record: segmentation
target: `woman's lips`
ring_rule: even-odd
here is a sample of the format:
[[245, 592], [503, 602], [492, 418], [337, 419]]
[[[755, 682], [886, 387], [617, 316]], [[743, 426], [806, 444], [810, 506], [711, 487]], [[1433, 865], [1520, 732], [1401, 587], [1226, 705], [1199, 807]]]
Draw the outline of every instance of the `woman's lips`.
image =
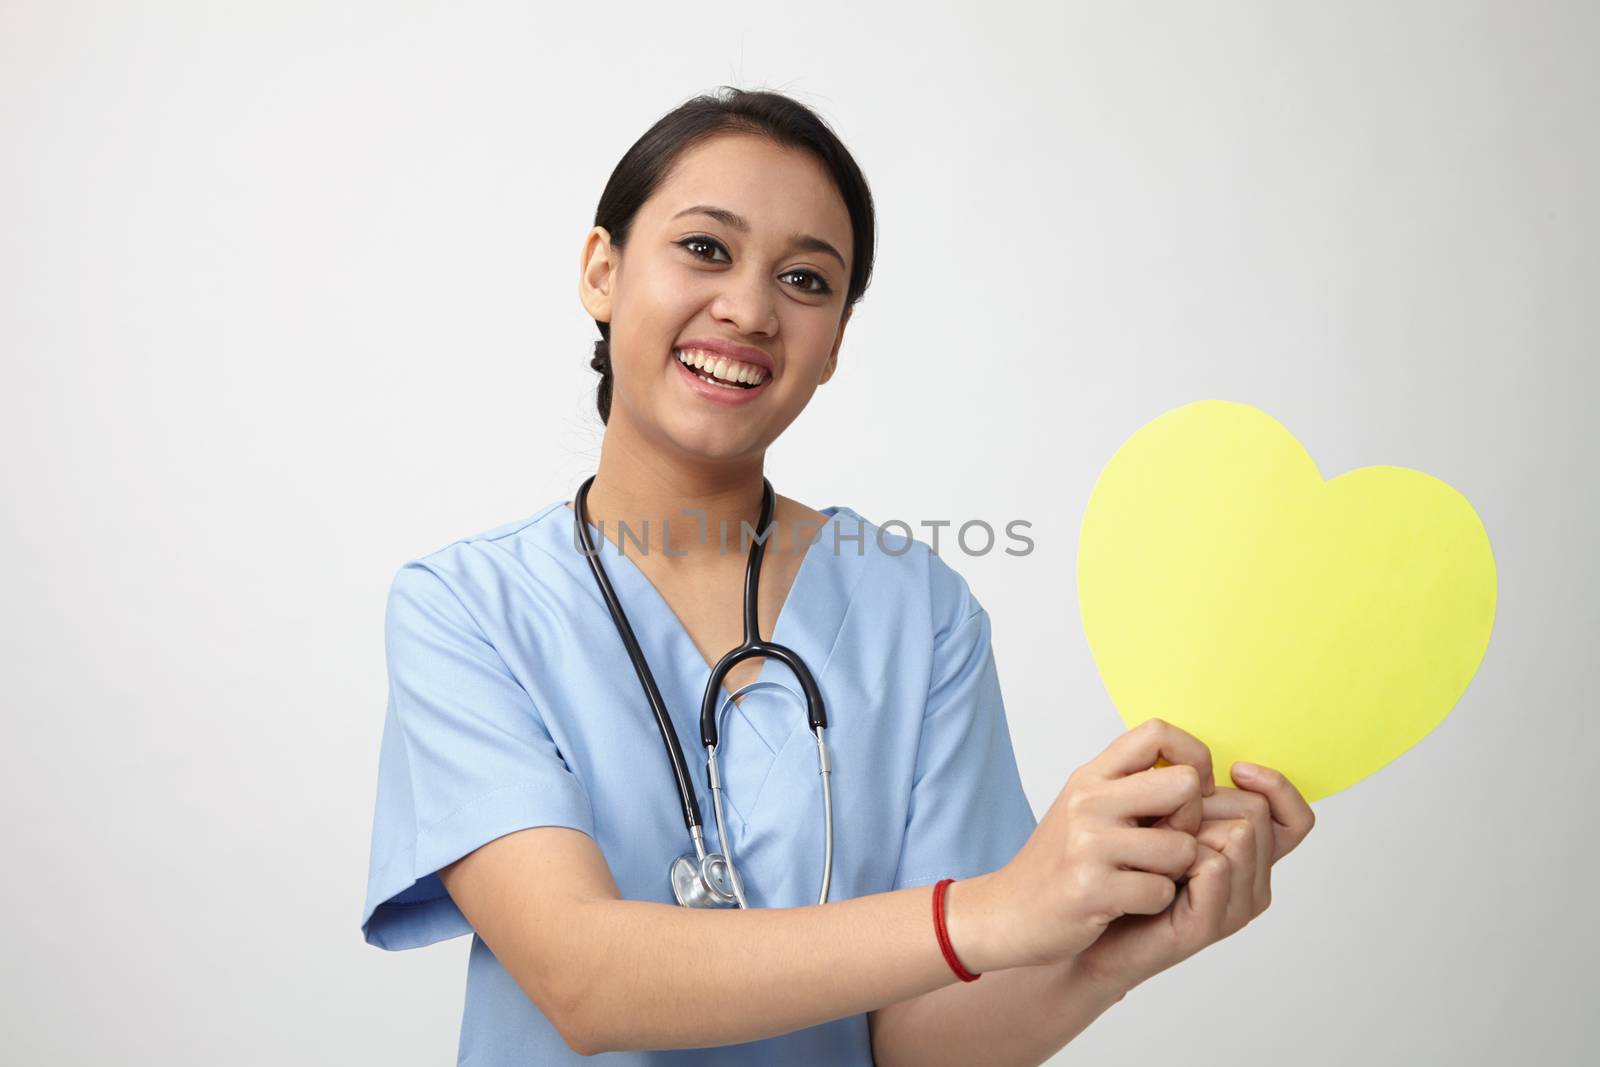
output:
[[670, 357], [679, 374], [692, 390], [706, 399], [725, 404], [742, 404], [750, 401], [763, 392], [772, 379], [770, 373], [766, 374], [761, 383], [752, 387], [744, 388], [714, 385], [702, 380], [696, 371], [684, 364], [674, 352]]

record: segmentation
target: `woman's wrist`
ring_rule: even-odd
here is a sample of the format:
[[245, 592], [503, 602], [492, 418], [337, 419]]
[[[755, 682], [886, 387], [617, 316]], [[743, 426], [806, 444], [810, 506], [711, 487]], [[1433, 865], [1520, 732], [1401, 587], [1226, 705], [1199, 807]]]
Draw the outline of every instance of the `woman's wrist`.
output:
[[1065, 961], [1064, 967], [1070, 984], [1076, 987], [1091, 989], [1105, 998], [1107, 1002], [1118, 1002], [1141, 981], [1130, 981], [1124, 976], [1107, 973], [1095, 966], [1090, 958], [1080, 955]]
[[[946, 887], [944, 896], [945, 926], [951, 947], [965, 969], [974, 974], [1003, 969], [1013, 964], [1004, 957], [1002, 943], [997, 935], [996, 914], [991, 902], [993, 889], [992, 874], [954, 881]], [[935, 937], [934, 932], [930, 927], [929, 938]]]

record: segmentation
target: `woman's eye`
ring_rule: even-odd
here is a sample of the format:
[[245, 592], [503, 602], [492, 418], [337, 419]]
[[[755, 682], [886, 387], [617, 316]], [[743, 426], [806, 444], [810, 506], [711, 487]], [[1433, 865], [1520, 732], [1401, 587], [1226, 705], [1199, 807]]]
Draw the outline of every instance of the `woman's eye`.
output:
[[[696, 246], [704, 246], [726, 254], [726, 250], [717, 242], [709, 238], [698, 236], [692, 236], [676, 243], [697, 258], [713, 262], [717, 261], [714, 255], [696, 250]], [[797, 275], [809, 279], [816, 284], [813, 288], [809, 284], [800, 290], [812, 295], [831, 295], [832, 289], [822, 277], [808, 270], [787, 271], [784, 276]]]
[[785, 272], [790, 275], [797, 275], [811, 279], [816, 283], [816, 288], [807, 288], [803, 291], [817, 295], [829, 295], [832, 291], [831, 287], [818, 275], [806, 270]]
[[693, 246], [704, 246], [723, 251], [721, 245], [716, 242], [704, 237], [691, 237], [678, 242], [679, 246], [687, 249], [697, 258], [714, 260], [713, 256], [694, 251]]

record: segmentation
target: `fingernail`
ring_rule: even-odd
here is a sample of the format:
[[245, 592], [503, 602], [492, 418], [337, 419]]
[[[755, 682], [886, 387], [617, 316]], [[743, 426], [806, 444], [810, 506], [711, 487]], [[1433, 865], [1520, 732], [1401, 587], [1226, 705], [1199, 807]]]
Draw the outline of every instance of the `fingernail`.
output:
[[1237, 778], [1244, 778], [1246, 779], [1254, 777], [1259, 773], [1259, 767], [1253, 764], [1246, 762], [1234, 762], [1232, 774]]

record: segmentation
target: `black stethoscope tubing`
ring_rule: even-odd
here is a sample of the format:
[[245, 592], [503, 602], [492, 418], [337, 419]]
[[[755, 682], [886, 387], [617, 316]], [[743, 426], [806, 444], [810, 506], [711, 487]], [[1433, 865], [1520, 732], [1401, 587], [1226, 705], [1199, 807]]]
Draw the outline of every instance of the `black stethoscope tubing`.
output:
[[[759, 635], [758, 608], [758, 581], [768, 532], [775, 505], [775, 492], [764, 476], [761, 513], [748, 558], [744, 591], [744, 638], [741, 645], [724, 655], [712, 669], [701, 707], [701, 739], [708, 750], [719, 744], [717, 710], [725, 676], [733, 667], [751, 657], [770, 657], [782, 661], [795, 675], [803, 690], [811, 732], [827, 727], [826, 711], [818, 684], [799, 655], [786, 646], [763, 640]], [[607, 576], [589, 532], [586, 505], [588, 491], [596, 476], [591, 475], [580, 487], [575, 497], [576, 522], [584, 553], [649, 702], [671, 762], [681, 800], [686, 830], [695, 838], [704, 823], [679, 741], [662, 696], [634, 633]]]

